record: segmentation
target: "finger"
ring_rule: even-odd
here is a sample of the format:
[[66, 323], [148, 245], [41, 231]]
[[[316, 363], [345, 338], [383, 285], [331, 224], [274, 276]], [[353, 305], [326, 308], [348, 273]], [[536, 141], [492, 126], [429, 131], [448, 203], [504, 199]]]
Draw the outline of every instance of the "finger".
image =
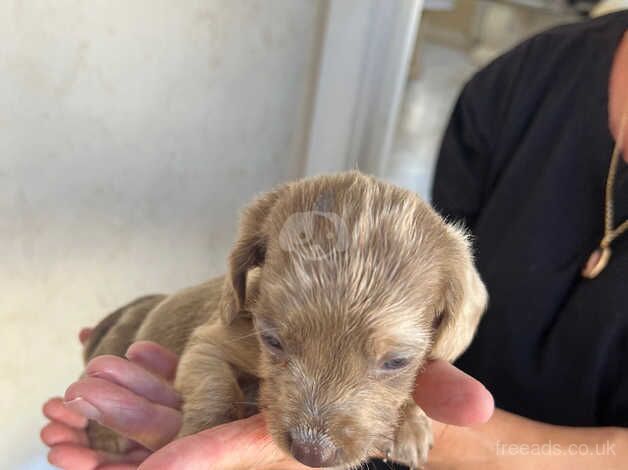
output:
[[48, 460], [50, 464], [62, 469], [81, 470], [93, 470], [100, 464], [105, 462], [104, 456], [93, 450], [86, 447], [80, 446], [73, 444], [63, 444], [52, 447], [48, 454]]
[[85, 343], [89, 338], [90, 337], [93, 330], [93, 328], [82, 328], [79, 332], [79, 339], [81, 343], [82, 344], [86, 344]]
[[177, 434], [181, 424], [181, 413], [175, 409], [154, 403], [134, 393], [127, 389], [103, 379], [88, 377], [77, 381], [69, 387], [65, 394], [66, 406], [88, 418], [92, 419], [122, 435], [150, 449], [156, 449], [161, 447], [172, 440]]
[[72, 444], [61, 444], [51, 448], [48, 454], [48, 461], [53, 465], [62, 469], [75, 470], [92, 470], [114, 465], [123, 465], [129, 468], [136, 468], [142, 461], [146, 459], [150, 452], [142, 449], [138, 449], [126, 454], [111, 454], [98, 451], [85, 447]]
[[85, 372], [88, 377], [101, 378], [124, 387], [133, 392], [149, 400], [162, 405], [173, 408], [179, 408], [181, 403], [180, 397], [173, 387], [163, 379], [149, 372], [139, 365], [119, 357], [108, 355], [103, 355], [92, 359], [88, 364]]
[[40, 435], [42, 441], [47, 445], [51, 447], [52, 446], [63, 443], [68, 443], [86, 446], [88, 446], [88, 439], [85, 431], [73, 428], [59, 422], [55, 422], [53, 421], [42, 428]]
[[304, 470], [308, 468], [293, 460], [276, 447], [268, 433], [262, 415], [258, 414], [249, 418], [228, 423], [175, 441], [152, 455], [140, 465], [139, 470], [191, 470], [201, 468], [218, 468], [222, 470], [231, 470], [247, 468], [266, 468], [276, 470]]
[[55, 397], [46, 402], [43, 407], [43, 414], [52, 421], [56, 421], [77, 429], [84, 429], [87, 425], [87, 419], [82, 415], [64, 406], [63, 399], [59, 397]]
[[175, 376], [178, 363], [178, 356], [172, 352], [156, 343], [148, 341], [139, 341], [131, 345], [126, 352], [126, 356], [130, 361], [143, 367], [163, 378], [169, 381], [173, 381]]
[[135, 470], [139, 467], [138, 466], [137, 464], [105, 464], [97, 467], [97, 470]]
[[483, 423], [489, 420], [494, 410], [494, 400], [489, 391], [478, 381], [444, 360], [436, 360], [429, 363], [421, 374], [417, 377], [415, 390], [413, 395], [416, 403], [432, 418], [438, 421], [459, 426], [466, 426]]
[[[222, 425], [200, 433], [176, 440], [151, 456], [140, 466], [140, 470], [184, 470], [196, 468], [200, 462], [205, 462], [208, 468], [228, 468], [218, 464], [224, 460], [226, 454], [235, 451], [242, 464], [242, 468], [246, 468], [246, 463], [243, 458], [242, 452], [245, 448], [250, 446], [250, 441], [260, 440], [260, 445], [254, 447], [259, 448], [269, 441], [259, 414], [254, 417]], [[249, 446], [243, 444], [243, 437], [248, 433], [254, 434], [249, 438]], [[235, 447], [239, 447], [236, 452]]]

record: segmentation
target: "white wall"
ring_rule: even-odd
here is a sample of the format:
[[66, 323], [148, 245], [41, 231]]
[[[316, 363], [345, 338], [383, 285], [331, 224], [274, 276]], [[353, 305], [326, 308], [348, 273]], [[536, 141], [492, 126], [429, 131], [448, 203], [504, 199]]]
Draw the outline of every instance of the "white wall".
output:
[[7, 0], [0, 5], [0, 417], [0, 468], [36, 468], [31, 456], [45, 454], [38, 437], [41, 403], [51, 395], [60, 394], [80, 372], [79, 347], [75, 338], [79, 327], [95, 323], [106, 312], [139, 294], [177, 289], [223, 271], [224, 259], [235, 229], [237, 209], [256, 192], [297, 175], [304, 163], [300, 161], [316, 59], [323, 2], [307, 0], [32, 0], [27, 2]]

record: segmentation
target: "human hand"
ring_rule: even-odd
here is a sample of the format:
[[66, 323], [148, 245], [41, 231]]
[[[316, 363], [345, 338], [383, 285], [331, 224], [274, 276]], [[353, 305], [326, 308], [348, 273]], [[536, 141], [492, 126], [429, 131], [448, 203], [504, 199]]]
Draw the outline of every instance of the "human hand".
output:
[[[171, 382], [175, 374], [178, 358], [172, 353], [154, 343], [139, 342], [132, 345], [126, 353], [128, 360], [112, 356], [100, 356], [89, 362], [82, 378], [69, 387], [64, 398], [56, 397], [49, 400], [43, 407], [43, 412], [50, 421], [41, 431], [41, 437], [44, 443], [50, 447], [48, 458], [51, 464], [64, 469], [133, 470], [153, 451], [173, 439], [180, 426], [179, 397], [172, 387]], [[129, 451], [122, 455], [105, 453], [90, 449], [86, 432], [87, 418], [93, 418], [130, 439]], [[83, 329], [79, 336], [83, 343], [88, 337], [91, 330]]]
[[[71, 386], [66, 393], [66, 400], [74, 400], [78, 397], [95, 406], [102, 423], [137, 443], [127, 454], [121, 456], [102, 453], [89, 449], [84, 429], [87, 423], [85, 416], [93, 416], [93, 410], [75, 402], [64, 405], [59, 398], [50, 400], [44, 407], [44, 412], [52, 421], [42, 431], [42, 440], [51, 447], [49, 459], [54, 465], [68, 469], [129, 470], [140, 466], [140, 470], [175, 469], [195, 468], [200, 465], [224, 469], [294, 470], [307, 468], [292, 459], [275, 446], [268, 434], [261, 415], [223, 425], [173, 442], [143, 462], [152, 450], [158, 449], [174, 438], [180, 425], [180, 414], [177, 409], [178, 397], [167, 381], [174, 377], [177, 358], [166, 350], [153, 343], [135, 343], [127, 353], [129, 361], [111, 356], [102, 356], [91, 361], [86, 370], [86, 376]], [[414, 399], [433, 418], [446, 423], [464, 426], [487, 421], [493, 410], [493, 398], [480, 383], [444, 361], [431, 362], [418, 378]], [[436, 437], [441, 425], [434, 421]]]
[[[268, 433], [262, 415], [257, 415], [247, 419], [231, 422], [173, 442], [151, 456], [140, 466], [140, 470], [182, 470], [202, 468], [218, 468], [226, 470], [241, 470], [254, 468], [258, 470], [299, 470], [308, 468], [295, 461], [275, 446]], [[417, 384], [414, 394], [415, 401], [433, 420], [434, 433], [436, 440], [445, 423], [459, 426], [468, 426], [485, 422], [491, 417], [494, 408], [493, 397], [479, 382], [445, 361], [438, 360], [430, 363], [417, 379]]]

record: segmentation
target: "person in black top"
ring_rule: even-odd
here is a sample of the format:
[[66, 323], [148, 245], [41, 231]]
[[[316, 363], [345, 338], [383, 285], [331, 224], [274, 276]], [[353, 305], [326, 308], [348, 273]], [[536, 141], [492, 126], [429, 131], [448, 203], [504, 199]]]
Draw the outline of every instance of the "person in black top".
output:
[[[628, 229], [628, 169], [628, 151], [617, 154], [615, 170], [610, 168], [613, 149], [628, 149], [628, 34], [628, 11], [622, 11], [592, 20], [558, 27], [530, 38], [482, 69], [465, 85], [454, 108], [441, 145], [432, 190], [432, 204], [445, 218], [462, 222], [472, 233], [478, 269], [489, 291], [489, 306], [471, 346], [455, 364], [482, 382], [493, 394], [497, 408], [489, 423], [469, 429], [445, 428], [436, 423], [436, 443], [428, 461], [429, 468], [549, 468], [628, 468], [628, 350]], [[607, 260], [601, 257], [608, 201], [613, 203], [614, 212], [608, 226], [616, 229]], [[608, 199], [605, 195], [609, 172], [615, 176]], [[389, 468], [380, 462], [376, 469]]]
[[[433, 187], [433, 204], [445, 217], [463, 221], [474, 235], [477, 265], [490, 293], [490, 305], [472, 345], [456, 364], [483, 382], [495, 396], [496, 406], [531, 419], [559, 425], [584, 426], [628, 426], [628, 232], [618, 236], [611, 245], [612, 254], [605, 269], [594, 280], [582, 276], [582, 269], [604, 235], [605, 187], [615, 139], [619, 134], [622, 115], [628, 111], [628, 10], [579, 24], [558, 27], [528, 40], [478, 73], [465, 87], [455, 107], [442, 144]], [[628, 218], [628, 152], [619, 157], [613, 195], [615, 228]]]
[[[483, 382], [494, 395], [497, 408], [488, 423], [467, 428], [434, 423], [435, 441], [427, 466], [432, 469], [628, 468], [628, 344], [628, 231], [621, 231], [628, 216], [628, 152], [624, 151], [614, 168], [610, 165], [614, 147], [628, 149], [628, 128], [621, 137], [622, 116], [628, 116], [628, 12], [620, 12], [593, 20], [556, 28], [531, 38], [481, 70], [464, 86], [444, 136], [433, 187], [433, 206], [448, 218], [465, 224], [473, 235], [478, 267], [490, 293], [490, 305], [473, 343], [455, 365]], [[277, 453], [264, 437], [263, 422], [247, 420], [235, 422], [177, 442], [147, 459], [142, 469], [245, 468], [283, 469], [304, 468]], [[101, 397], [141, 400], [144, 371], [134, 368], [135, 376], [123, 377], [128, 364], [110, 364], [109, 373], [118, 372], [106, 387], [96, 387], [84, 378], [71, 387], [82, 390], [84, 401], [63, 407], [60, 399], [52, 399], [43, 410], [52, 422], [42, 430], [42, 440], [51, 447], [51, 460], [65, 468], [91, 468], [111, 461], [87, 448], [80, 426], [91, 411], [84, 402]], [[490, 415], [492, 404], [486, 401], [487, 394], [446, 364], [433, 364], [418, 380], [417, 391], [431, 389], [431, 402], [420, 403], [433, 418], [461, 425], [481, 422]], [[110, 409], [99, 416], [151, 449], [159, 448], [171, 425], [176, 435], [177, 411], [146, 403], [124, 407], [138, 412], [120, 421]], [[176, 358], [138, 343], [129, 350], [129, 361], [166, 377], [176, 368]], [[125, 468], [134, 468], [151, 452], [138, 449]], [[391, 463], [374, 462], [371, 468], [392, 469]], [[465, 389], [455, 401], [453, 389]], [[608, 174], [614, 175], [614, 184], [607, 185]], [[433, 390], [441, 390], [441, 403]]]
[[[470, 347], [455, 365], [480, 380], [493, 394], [497, 409], [490, 422], [477, 431], [476, 443], [490, 435], [494, 454], [500, 451], [496, 442], [558, 444], [547, 456], [501, 455], [514, 461], [508, 468], [517, 468], [516, 460], [529, 469], [533, 461], [544, 468], [589, 465], [595, 468], [628, 468], [628, 429], [628, 400], [628, 230], [628, 209], [628, 11], [621, 11], [590, 21], [558, 27], [527, 40], [477, 73], [465, 86], [455, 106], [441, 146], [432, 191], [433, 206], [445, 217], [463, 222], [473, 235], [478, 269], [490, 294], [489, 308]], [[615, 203], [610, 228], [620, 227], [609, 247], [611, 254], [604, 269], [591, 279], [593, 265], [601, 261], [598, 248], [604, 236], [607, 203]], [[603, 454], [606, 440], [615, 444], [615, 455], [585, 456], [586, 451]], [[473, 439], [452, 440], [450, 448], [437, 445], [444, 452], [457, 445], [473, 446]], [[562, 458], [572, 443], [585, 445], [571, 458]], [[608, 200], [604, 197], [609, 170], [615, 177]], [[615, 170], [610, 169], [611, 155], [616, 144], [618, 153]], [[481, 468], [493, 468], [491, 455]]]

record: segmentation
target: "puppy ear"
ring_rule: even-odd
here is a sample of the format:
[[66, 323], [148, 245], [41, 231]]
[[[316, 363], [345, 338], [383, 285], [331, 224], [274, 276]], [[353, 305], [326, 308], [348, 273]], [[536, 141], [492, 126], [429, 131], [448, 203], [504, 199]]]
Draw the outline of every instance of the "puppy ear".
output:
[[457, 253], [453, 253], [449, 260], [448, 277], [442, 300], [442, 308], [441, 312], [434, 321], [434, 341], [430, 357], [434, 359], [439, 358], [452, 362], [460, 356], [466, 349], [470, 345], [488, 301], [488, 295], [485, 287], [474, 265], [470, 245], [467, 234], [459, 228], [448, 224], [448, 228], [457, 240], [458, 246]]
[[248, 271], [263, 264], [266, 256], [267, 238], [266, 225], [269, 213], [279, 197], [285, 190], [287, 186], [282, 186], [255, 199], [242, 213], [237, 239], [228, 259], [229, 272], [226, 276], [221, 301], [221, 313], [223, 321], [228, 324], [232, 322], [239, 312], [244, 309], [246, 299], [247, 277]]

